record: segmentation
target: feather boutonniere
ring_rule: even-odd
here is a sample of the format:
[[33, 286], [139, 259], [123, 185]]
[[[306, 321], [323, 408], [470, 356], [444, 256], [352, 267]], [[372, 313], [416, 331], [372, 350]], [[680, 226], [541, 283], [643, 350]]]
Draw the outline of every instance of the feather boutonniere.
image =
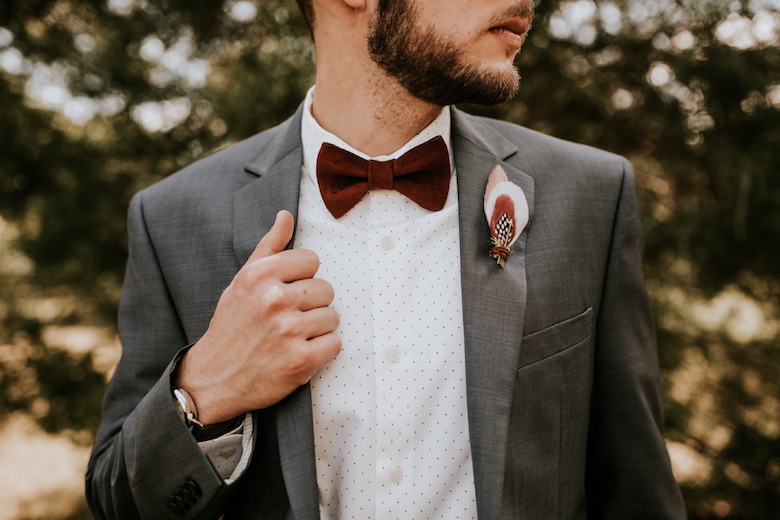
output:
[[529, 209], [525, 194], [521, 188], [509, 180], [505, 170], [498, 164], [491, 173], [488, 179], [484, 200], [484, 208], [491, 235], [491, 247], [489, 251], [490, 255], [502, 269], [511, 251], [511, 247], [525, 228], [529, 220]]

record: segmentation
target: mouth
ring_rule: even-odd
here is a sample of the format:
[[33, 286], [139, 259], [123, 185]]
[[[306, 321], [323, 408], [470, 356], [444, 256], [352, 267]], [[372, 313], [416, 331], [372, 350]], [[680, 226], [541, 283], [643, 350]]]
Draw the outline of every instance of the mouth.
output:
[[498, 23], [490, 27], [489, 31], [507, 31], [519, 36], [524, 36], [530, 28], [530, 24], [525, 18], [516, 17]]
[[493, 33], [504, 41], [507, 46], [518, 49], [521, 47], [525, 40], [530, 27], [530, 21], [522, 17], [515, 17], [509, 19], [503, 20], [490, 27], [487, 32]]

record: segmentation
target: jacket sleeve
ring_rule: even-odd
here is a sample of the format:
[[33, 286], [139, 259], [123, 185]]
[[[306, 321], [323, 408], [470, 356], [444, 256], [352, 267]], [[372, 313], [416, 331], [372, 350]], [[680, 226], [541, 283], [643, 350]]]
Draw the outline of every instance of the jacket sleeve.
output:
[[97, 519], [176, 518], [216, 518], [231, 493], [180, 418], [173, 404], [170, 387], [171, 360], [188, 342], [172, 301], [145, 222], [142, 193], [132, 199], [129, 211], [129, 257], [119, 311], [119, 331], [124, 352], [104, 398], [102, 422], [97, 434], [86, 477], [86, 494], [92, 512]]
[[673, 476], [662, 433], [662, 396], [653, 319], [642, 271], [643, 239], [636, 198], [634, 174], [630, 165], [625, 161], [621, 192], [617, 206], [599, 316], [596, 328], [596, 343], [587, 468], [587, 485], [588, 518], [613, 519], [685, 519], [685, 513], [679, 489]]

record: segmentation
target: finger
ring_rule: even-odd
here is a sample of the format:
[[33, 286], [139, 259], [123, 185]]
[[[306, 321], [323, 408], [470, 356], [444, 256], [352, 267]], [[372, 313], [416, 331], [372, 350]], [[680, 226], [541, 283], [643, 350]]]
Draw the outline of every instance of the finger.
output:
[[317, 368], [317, 370], [331, 361], [338, 355], [342, 348], [342, 344], [341, 337], [335, 333], [331, 333], [318, 336], [307, 341], [308, 345], [311, 350], [311, 361]]
[[294, 229], [294, 220], [291, 214], [287, 210], [282, 210], [277, 213], [275, 221], [270, 230], [265, 234], [256, 247], [249, 259], [251, 261], [270, 256], [285, 250], [286, 246], [291, 240]]
[[298, 325], [302, 336], [310, 339], [325, 335], [332, 333], [338, 328], [340, 321], [340, 317], [335, 309], [328, 307], [319, 307], [302, 313], [302, 318]]
[[302, 279], [289, 284], [290, 290], [294, 291], [299, 302], [298, 309], [302, 311], [306, 311], [320, 307], [327, 307], [332, 303], [335, 295], [334, 290], [331, 284], [325, 280], [312, 278], [308, 279]]
[[244, 270], [254, 273], [249, 276], [256, 276], [256, 281], [273, 278], [282, 282], [294, 282], [312, 278], [316, 273], [320, 265], [318, 256], [312, 250], [298, 249], [292, 249], [279, 252], [271, 256], [261, 258], [246, 263]]

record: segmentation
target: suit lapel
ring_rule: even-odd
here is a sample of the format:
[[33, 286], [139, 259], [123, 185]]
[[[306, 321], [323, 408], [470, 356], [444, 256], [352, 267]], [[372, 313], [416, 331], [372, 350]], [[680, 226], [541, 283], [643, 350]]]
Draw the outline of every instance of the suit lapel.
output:
[[514, 246], [503, 270], [488, 254], [490, 243], [489, 231], [483, 208], [483, 199], [488, 176], [496, 164], [501, 164], [511, 181], [519, 185], [526, 195], [530, 211], [533, 216], [533, 179], [504, 161], [517, 152], [516, 148], [482, 120], [473, 118], [453, 109], [453, 140], [458, 183], [461, 262], [469, 429], [475, 476], [479, 518], [498, 518], [500, 513], [510, 407], [525, 313], [527, 292], [526, 273], [526, 242], [527, 232], [523, 232]]
[[[300, 130], [302, 108], [292, 118], [276, 129], [264, 145], [256, 158], [244, 167], [246, 172], [259, 176], [233, 195], [233, 237], [235, 253], [241, 265], [245, 263], [264, 234], [270, 229], [278, 212], [283, 209], [291, 212], [297, 221], [302, 157]], [[319, 519], [319, 512], [311, 406], [310, 386], [306, 385], [299, 388], [275, 407], [276, 424], [280, 458], [284, 480], [294, 519]], [[255, 414], [255, 422], [258, 429], [264, 428]]]
[[241, 265], [245, 263], [260, 240], [272, 225], [278, 212], [284, 209], [290, 211], [297, 220], [302, 154], [300, 135], [301, 109], [292, 118], [270, 132], [274, 132], [260, 145], [261, 149], [255, 159], [244, 166], [246, 172], [257, 177], [235, 193], [233, 197], [233, 240], [235, 253]]

